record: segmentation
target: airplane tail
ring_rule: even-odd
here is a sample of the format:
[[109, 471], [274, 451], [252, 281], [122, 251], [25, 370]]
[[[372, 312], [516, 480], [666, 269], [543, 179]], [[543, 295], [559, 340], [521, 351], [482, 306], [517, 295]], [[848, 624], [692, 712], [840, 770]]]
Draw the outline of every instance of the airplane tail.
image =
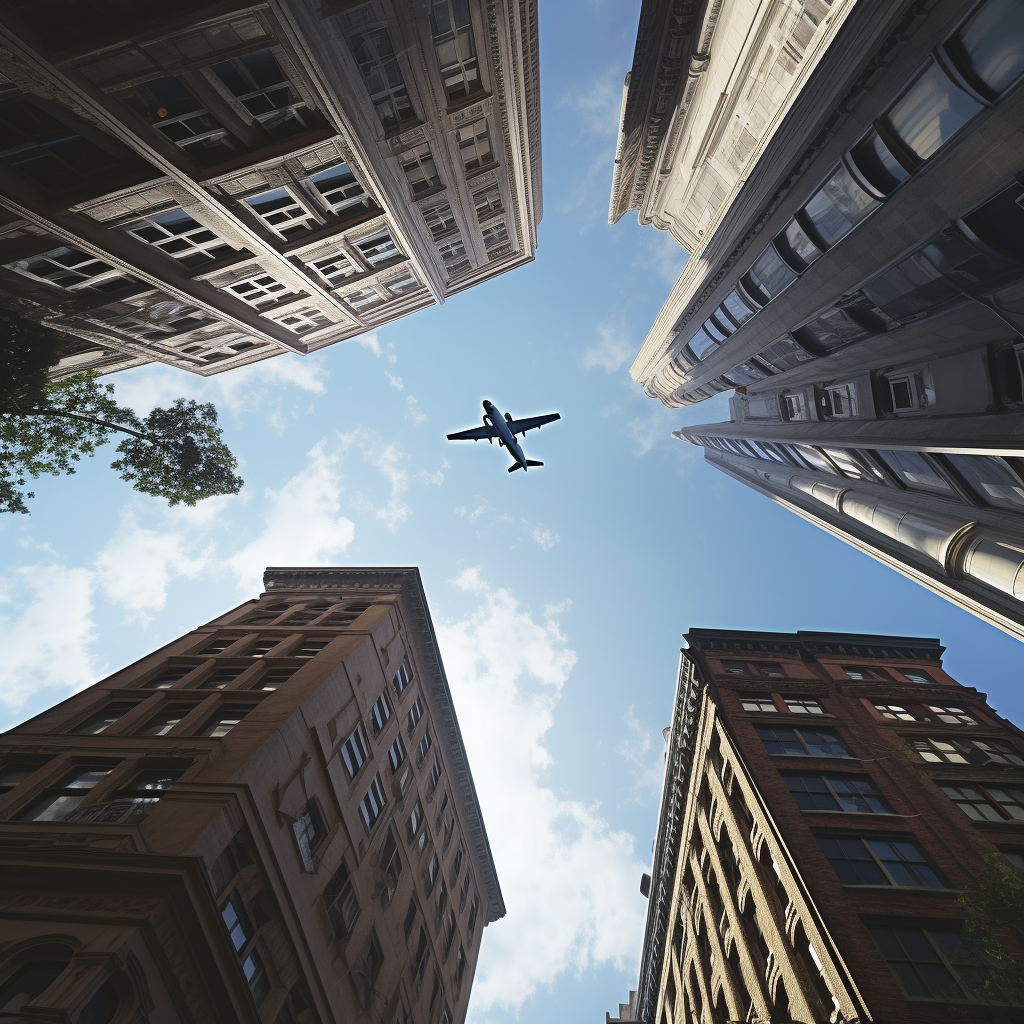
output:
[[[526, 460], [526, 467], [533, 467], [544, 466], [543, 462], [531, 460]], [[508, 468], [508, 472], [511, 473], [519, 469], [524, 468], [518, 461]]]

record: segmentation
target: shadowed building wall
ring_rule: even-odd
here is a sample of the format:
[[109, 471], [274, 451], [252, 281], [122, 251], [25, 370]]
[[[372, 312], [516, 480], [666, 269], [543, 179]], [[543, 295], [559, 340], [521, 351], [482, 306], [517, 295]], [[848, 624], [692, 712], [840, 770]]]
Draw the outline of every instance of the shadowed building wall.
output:
[[268, 569], [262, 594], [12, 730], [0, 742], [0, 1008], [10, 1019], [101, 1024], [245, 1021], [284, 1024], [347, 1022], [458, 1024], [465, 1018], [483, 927], [505, 913], [476, 793], [417, 569]]

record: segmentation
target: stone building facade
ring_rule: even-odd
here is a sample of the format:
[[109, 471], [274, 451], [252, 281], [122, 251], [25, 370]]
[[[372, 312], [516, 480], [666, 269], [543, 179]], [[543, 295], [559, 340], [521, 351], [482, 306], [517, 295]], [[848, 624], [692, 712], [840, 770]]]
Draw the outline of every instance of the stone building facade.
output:
[[1015, 636], [1024, 637], [1024, 361], [1024, 13], [1018, 0], [934, 0], [926, 4], [861, 0], [845, 16], [719, 217], [713, 237], [694, 251], [630, 371], [649, 394], [673, 408], [730, 391], [731, 423], [686, 426], [676, 436], [703, 447], [707, 462]]
[[[954, 1014], [970, 1022], [1020, 1020], [1021, 1008], [979, 995], [979, 962], [958, 934], [966, 910], [957, 896], [986, 869], [986, 855], [1024, 871], [1024, 733], [996, 713], [978, 690], [958, 683], [942, 669], [942, 648], [936, 639], [804, 632], [780, 634], [693, 629], [681, 656], [652, 868], [649, 905], [638, 989], [618, 1018], [654, 1024], [757, 1022], [937, 1024]], [[1009, 955], [1024, 954], [1007, 939]]]
[[427, 0], [272, 0], [250, 3], [34, 0], [8, 6], [0, 19], [0, 291], [35, 302], [47, 322], [77, 339], [55, 372], [58, 376], [88, 368], [107, 372], [158, 360], [205, 376], [287, 351], [306, 353], [360, 334], [533, 259], [542, 211], [536, 0]]
[[461, 1024], [465, 1016], [483, 929], [505, 911], [471, 774], [417, 569], [268, 569], [264, 593], [13, 729], [0, 739], [0, 1015], [6, 1020], [82, 1024], [196, 1024], [232, 1021], [272, 1024]]

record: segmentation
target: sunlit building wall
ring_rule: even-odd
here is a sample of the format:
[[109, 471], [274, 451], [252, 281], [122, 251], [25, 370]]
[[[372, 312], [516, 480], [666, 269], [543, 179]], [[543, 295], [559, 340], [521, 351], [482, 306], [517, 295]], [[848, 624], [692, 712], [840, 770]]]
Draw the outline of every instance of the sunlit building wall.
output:
[[55, 375], [93, 368], [103, 373], [156, 360], [206, 375], [286, 352], [310, 352], [370, 330], [533, 259], [541, 207], [538, 38], [536, 0], [431, 0], [427, 2], [274, 0], [256, 5], [188, 0], [168, 5], [142, 0], [97, 4], [82, 0], [34, 0], [7, 6], [0, 23], [0, 290], [37, 304], [37, 313], [74, 339]]
[[483, 929], [505, 912], [467, 757], [417, 569], [268, 569], [263, 593], [4, 734], [0, 743], [0, 1018], [84, 1024], [243, 1022], [247, 1024], [461, 1024], [466, 1015]]
[[[1024, 870], [1024, 733], [993, 711], [980, 691], [952, 679], [942, 668], [943, 649], [936, 639], [805, 632], [782, 634], [694, 629], [687, 634], [675, 694], [651, 873], [643, 879], [650, 898], [638, 986], [613, 1020], [658, 1024], [899, 1021], [903, 1024], [938, 1024], [954, 1012], [971, 1021], [1006, 1020], [1018, 1013], [996, 989], [985, 989], [982, 961], [960, 932], [967, 909], [958, 897], [995, 862], [1007, 870]], [[1024, 952], [1006, 945], [1010, 958]]]

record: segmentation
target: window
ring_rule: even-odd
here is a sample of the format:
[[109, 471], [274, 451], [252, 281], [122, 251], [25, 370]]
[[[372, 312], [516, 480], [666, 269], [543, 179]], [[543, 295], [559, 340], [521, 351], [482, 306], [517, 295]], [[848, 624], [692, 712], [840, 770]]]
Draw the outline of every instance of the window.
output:
[[933, 763], [942, 763], [969, 764], [977, 766], [1024, 766], [1024, 758], [1009, 744], [996, 740], [972, 740], [968, 741], [930, 737], [926, 739], [909, 739], [911, 745], [917, 752], [922, 760]]
[[486, 186], [480, 190], [473, 193], [473, 200], [479, 221], [482, 222], [491, 216], [502, 211], [502, 207], [499, 188], [497, 184]]
[[806, 811], [838, 811], [846, 813], [877, 813], [892, 814], [893, 810], [869, 777], [862, 775], [845, 774], [828, 776], [791, 773], [784, 773], [783, 778], [799, 808]]
[[167, 704], [140, 729], [136, 731], [136, 735], [162, 736], [167, 734], [195, 709], [196, 704]]
[[785, 674], [781, 666], [776, 663], [757, 663], [756, 667], [758, 674], [772, 678], [785, 678]]
[[788, 257], [787, 261], [800, 268], [800, 272], [821, 256], [821, 250], [811, 239], [797, 220], [793, 220], [775, 241], [776, 247]]
[[376, 29], [350, 40], [350, 46], [379, 119], [385, 129], [397, 128], [403, 123], [416, 118], [387, 29]]
[[367, 791], [360, 803], [359, 810], [367, 833], [371, 832], [387, 802], [379, 774], [373, 778]]
[[164, 793], [183, 773], [184, 769], [148, 769], [138, 774], [129, 784], [117, 793], [117, 799], [129, 800], [136, 804], [153, 804], [159, 801]]
[[368, 743], [362, 723], [360, 721], [341, 748], [341, 757], [349, 779], [353, 779], [368, 758]]
[[402, 167], [410, 184], [414, 195], [417, 196], [436, 188], [441, 184], [429, 143], [422, 143], [402, 153], [400, 158]]
[[926, 709], [936, 716], [939, 721], [948, 724], [974, 726], [978, 725], [978, 721], [960, 707], [924, 705]]
[[460, 842], [453, 861], [452, 870], [452, 884], [454, 885], [460, 874], [465, 852], [463, 842], [460, 838]]
[[201, 684], [201, 688], [206, 689], [222, 689], [237, 678], [245, 669], [241, 667], [229, 668], [221, 668], [216, 671]]
[[408, 840], [410, 844], [414, 841], [424, 820], [424, 815], [421, 801], [417, 800], [408, 820], [407, 826]]
[[326, 835], [326, 829], [319, 811], [318, 807], [314, 801], [310, 801], [304, 807], [297, 818], [292, 823], [292, 829], [303, 864], [307, 871], [312, 871], [315, 865], [314, 852]]
[[873, 466], [860, 451], [822, 446], [822, 450], [837, 467], [844, 476], [854, 479], [865, 480], [875, 483], [887, 484], [888, 482], [878, 469]]
[[483, 229], [482, 236], [487, 253], [491, 255], [493, 251], [503, 246], [508, 240], [508, 231], [504, 221], [498, 221]]
[[450, 236], [460, 236], [456, 220], [449, 202], [444, 201], [421, 210], [435, 242]]
[[934, 684], [935, 681], [930, 674], [923, 670], [903, 670], [902, 673], [907, 680], [913, 683], [926, 684]]
[[94, 256], [73, 248], [62, 246], [43, 253], [7, 264], [6, 268], [22, 275], [54, 286], [69, 292], [118, 292], [135, 281], [131, 277]]
[[297, 667], [283, 667], [279, 668], [270, 668], [261, 676], [258, 682], [259, 688], [263, 690], [275, 690], [279, 688], [297, 671]]
[[752, 266], [745, 279], [749, 284], [755, 296], [765, 303], [777, 296], [781, 291], [797, 278], [796, 272], [784, 262], [774, 247], [770, 244]]
[[883, 885], [940, 888], [948, 888], [947, 884], [930, 864], [917, 843], [909, 839], [876, 836], [836, 837], [819, 835], [816, 839], [842, 885]]
[[1017, 852], [1013, 851], [1001, 850], [1002, 855], [1007, 862], [1013, 867], [1024, 872], [1024, 853]]
[[962, 71], [967, 74], [975, 88], [989, 99], [994, 99], [1008, 88], [1024, 71], [1024, 49], [1021, 38], [1020, 8], [1016, 0], [991, 0], [982, 5], [946, 45], [946, 49]]
[[912, 713], [902, 706], [894, 705], [875, 704], [874, 707], [883, 717], [893, 720], [911, 721], [918, 721]]
[[420, 698], [418, 696], [411, 706], [407, 718], [407, 726], [409, 734], [412, 735], [423, 714], [423, 706]]
[[238, 637], [230, 636], [223, 636], [215, 639], [201, 650], [196, 653], [201, 656], [213, 656], [221, 654], [225, 649], [235, 643]]
[[409, 903], [403, 926], [404, 936], [407, 943], [418, 912], [418, 908], [415, 899], [411, 897]]
[[755, 726], [756, 731], [770, 754], [827, 757], [851, 757], [849, 753], [841, 742], [837, 734], [831, 730], [817, 730]]
[[956, 497], [952, 487], [941, 477], [937, 471], [920, 453], [907, 450], [883, 450], [878, 452], [879, 456], [892, 471], [910, 490], [937, 494], [949, 497]]
[[723, 671], [728, 674], [744, 675], [749, 673], [749, 668], [745, 662], [735, 661], [728, 661], [722, 660]]
[[726, 320], [731, 321], [737, 328], [755, 315], [756, 309], [734, 289], [723, 301], [716, 312], [719, 324]]
[[438, 251], [450, 277], [456, 275], [471, 266], [470, 261], [466, 251], [464, 242], [461, 236], [438, 246]]
[[254, 937], [255, 932], [251, 925], [249, 918], [240, 895], [235, 890], [229, 897], [222, 909], [222, 918], [228, 931], [236, 953], [241, 953]]
[[934, 60], [929, 60], [926, 68], [904, 95], [890, 109], [886, 119], [890, 127], [914, 155], [922, 161], [934, 154], [951, 136], [983, 107], [980, 103], [955, 85]]
[[220, 738], [228, 734], [252, 709], [252, 705], [226, 704], [208, 721], [200, 734], [212, 738]]
[[110, 773], [111, 768], [78, 768], [66, 776], [58, 786], [50, 788], [27, 808], [16, 816], [19, 820], [48, 821], [60, 820], [75, 810], [95, 787]]
[[433, 888], [440, 870], [440, 862], [437, 852], [432, 855], [425, 877], [425, 894], [429, 895]]
[[372, 707], [370, 712], [371, 716], [373, 732], [375, 736], [379, 734], [391, 716], [392, 710], [386, 691], [382, 691]]
[[263, 658], [280, 642], [280, 638], [272, 637], [270, 638], [260, 638], [253, 642], [245, 651], [246, 656], [252, 658]]
[[173, 209], [162, 213], [150, 215], [144, 218], [145, 222], [128, 230], [135, 237], [154, 246], [170, 257], [182, 263], [185, 267], [192, 268], [231, 256], [236, 251], [212, 231], [196, 221], [182, 209]]
[[939, 788], [970, 818], [974, 820], [1000, 821], [1005, 820], [1024, 821], [1024, 787], [1014, 787], [1000, 788], [978, 785], [967, 785], [948, 783], [939, 783]]
[[757, 354], [759, 361], [781, 373], [814, 359], [812, 355], [787, 334], [761, 349]]
[[252, 14], [235, 18], [230, 21], [208, 26], [196, 32], [176, 38], [173, 42], [175, 47], [186, 57], [192, 59], [204, 58], [215, 53], [239, 48], [257, 39], [264, 38], [265, 33], [258, 19]]
[[391, 768], [393, 774], [397, 772], [399, 768], [406, 758], [407, 754], [403, 739], [399, 733], [395, 739], [388, 751], [388, 755]]
[[270, 306], [284, 299], [294, 298], [295, 294], [288, 287], [267, 274], [260, 274], [225, 286], [222, 290], [226, 291], [250, 305], [259, 310]]
[[11, 96], [0, 102], [0, 163], [48, 190], [59, 191], [97, 178], [109, 176], [118, 170], [118, 163], [112, 155], [60, 120], [42, 105], [25, 96]]
[[898, 184], [909, 176], [908, 171], [876, 132], [872, 129], [853, 149], [850, 154], [852, 161], [871, 185], [881, 194], [886, 195], [893, 191]]
[[77, 734], [100, 734], [137, 706], [139, 702], [116, 702], [107, 705], [104, 709], [92, 715], [71, 731]]
[[953, 924], [946, 927], [938, 924], [920, 927], [900, 922], [889, 925], [869, 926], [869, 930], [907, 997], [939, 1000], [975, 998], [970, 984], [979, 982], [984, 973], [973, 956], [960, 942], [958, 933]]
[[452, 980], [456, 995], [460, 992], [466, 964], [466, 956], [464, 948], [461, 944], [456, 959]]
[[239, 833], [218, 856], [210, 868], [210, 879], [215, 893], [220, 894], [237, 875], [243, 867], [253, 863], [252, 859], [241, 833]]
[[456, 134], [461, 156], [466, 172], [481, 168], [493, 162], [493, 158], [489, 136], [488, 125], [484, 118], [458, 128]]
[[342, 164], [310, 174], [309, 180], [328, 209], [337, 214], [355, 206], [370, 207], [370, 200], [363, 187], [356, 179], [348, 164]]
[[393, 685], [396, 695], [400, 696], [412, 682], [412, 675], [407, 661], [403, 660], [393, 678]]
[[469, 4], [464, 0], [430, 0], [430, 22], [434, 45], [449, 106], [482, 90], [469, 11]]
[[343, 861], [324, 890], [324, 903], [337, 939], [342, 939], [350, 935], [359, 917], [361, 910], [347, 865]]
[[888, 679], [889, 677], [884, 671], [876, 667], [842, 665], [842, 669], [850, 679], [859, 680]]
[[473, 901], [471, 905], [467, 923], [467, 932], [470, 937], [472, 937], [478, 912], [479, 906], [478, 898], [474, 896]]
[[894, 321], [899, 321], [914, 318], [961, 294], [960, 288], [954, 283], [944, 278], [933, 262], [922, 253], [913, 253], [898, 264], [875, 277], [861, 289], [874, 305]]
[[332, 288], [337, 288], [348, 278], [356, 274], [356, 270], [345, 251], [338, 250], [311, 262], [306, 265], [312, 267], [327, 283]]
[[[412, 980], [418, 993], [430, 955], [428, 940], [426, 930], [421, 926], [416, 950], [411, 966]], [[414, 913], [415, 909], [414, 901], [410, 900], [410, 913]]]
[[822, 410], [828, 418], [856, 418], [858, 414], [858, 400], [856, 384], [850, 383], [838, 384], [824, 387], [821, 402]]
[[439, 781], [442, 769], [440, 761], [438, 757], [435, 757], [429, 776], [429, 781], [428, 786], [431, 793], [435, 790]]
[[242, 970], [257, 1006], [261, 1005], [270, 989], [269, 981], [262, 960], [258, 951], [254, 946], [242, 963]]
[[741, 704], [744, 711], [751, 712], [766, 712], [777, 713], [778, 709], [775, 704], [770, 694], [748, 694], [741, 696]]
[[357, 247], [362, 256], [372, 267], [376, 267], [402, 255], [388, 230], [383, 229], [372, 236], [357, 242]]
[[472, 875], [468, 869], [460, 890], [459, 907], [460, 914], [465, 906], [472, 880]]
[[291, 237], [303, 234], [317, 223], [316, 218], [287, 188], [281, 187], [253, 196], [247, 197], [243, 200], [263, 222], [279, 237], [286, 240]]
[[780, 395], [780, 404], [783, 419], [787, 421], [802, 421], [807, 419], [806, 403], [805, 396], [801, 393], [792, 393]]
[[114, 92], [114, 96], [123, 102], [165, 138], [181, 149], [201, 167], [209, 167], [231, 158], [238, 149], [238, 142], [200, 100], [178, 79], [172, 76], [165, 76]]
[[426, 728], [418, 746], [417, 753], [417, 767], [421, 766], [432, 744], [432, 739], [428, 728]]
[[862, 340], [877, 332], [865, 326], [850, 316], [845, 309], [834, 308], [791, 332], [794, 339], [812, 351], [829, 353], [838, 349]]
[[293, 656], [299, 658], [313, 658], [329, 644], [329, 638], [325, 639], [314, 638], [314, 639], [303, 641]]
[[944, 456], [968, 483], [973, 491], [988, 505], [1017, 511], [1024, 509], [1024, 487], [1019, 476], [1005, 459], [990, 456], [949, 454]]
[[904, 412], [916, 412], [926, 409], [929, 405], [934, 404], [934, 392], [925, 386], [922, 373], [908, 373], [897, 375], [890, 375], [885, 378], [888, 383], [893, 410], [897, 414]]
[[388, 894], [387, 899], [388, 905], [392, 901], [403, 869], [403, 865], [394, 834], [389, 828], [380, 856], [379, 862], [387, 883]]
[[825, 713], [823, 708], [818, 701], [812, 699], [798, 698], [784, 698], [788, 711], [792, 713], [803, 714], [821, 715]]
[[698, 362], [703, 359], [708, 354], [716, 349], [720, 343], [708, 333], [706, 323], [689, 342], [689, 348]]
[[264, 50], [214, 64], [212, 70], [250, 115], [275, 139], [283, 139], [305, 128], [300, 111], [306, 105], [284, 73], [272, 51]]
[[44, 761], [21, 762], [9, 763], [0, 767], [0, 795], [8, 793], [21, 783], [26, 780], [46, 762]]
[[878, 206], [880, 202], [860, 187], [846, 168], [840, 164], [822, 188], [807, 204], [803, 211], [816, 235], [815, 244], [821, 243], [818, 247], [827, 249], [832, 246]]
[[372, 287], [365, 287], [353, 291], [344, 296], [344, 300], [356, 313], [360, 313], [385, 301], [383, 297]]

